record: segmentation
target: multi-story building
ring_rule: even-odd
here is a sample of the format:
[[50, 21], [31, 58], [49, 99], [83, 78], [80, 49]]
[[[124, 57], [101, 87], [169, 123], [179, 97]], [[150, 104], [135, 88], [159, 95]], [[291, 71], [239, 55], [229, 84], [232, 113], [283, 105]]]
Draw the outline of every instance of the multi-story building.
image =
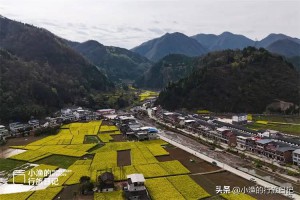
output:
[[300, 166], [300, 149], [297, 149], [293, 151], [292, 156], [293, 160], [293, 164]]
[[247, 114], [238, 114], [240, 115], [236, 115], [232, 116], [232, 123], [235, 124], [247, 124]]
[[9, 134], [9, 131], [4, 127], [6, 126], [0, 125], [0, 136], [5, 136]]

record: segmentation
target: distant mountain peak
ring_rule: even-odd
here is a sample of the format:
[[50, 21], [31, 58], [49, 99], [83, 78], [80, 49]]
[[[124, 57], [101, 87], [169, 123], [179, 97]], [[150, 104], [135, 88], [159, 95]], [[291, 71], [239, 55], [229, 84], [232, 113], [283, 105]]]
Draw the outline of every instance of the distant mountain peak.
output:
[[209, 51], [213, 51], [229, 49], [242, 49], [248, 46], [252, 46], [254, 45], [254, 41], [242, 35], [235, 34], [228, 31], [225, 31], [219, 35], [209, 34], [199, 34], [191, 37], [195, 39], [196, 39], [199, 43], [204, 45]]
[[153, 61], [157, 61], [165, 56], [169, 54], [183, 54], [189, 56], [197, 56], [205, 54], [207, 51], [205, 47], [204, 47], [194, 39], [189, 37], [182, 33], [178, 32], [173, 32], [175, 33], [167, 33], [160, 37], [143, 43], [140, 45], [131, 50], [142, 55]]
[[84, 43], [90, 45], [99, 45], [104, 46], [104, 45], [95, 40], [88, 40], [82, 43]]
[[234, 34], [228, 31], [226, 31], [222, 33], [218, 36], [222, 36], [222, 35], [224, 36], [231, 35], [229, 36], [233, 35], [237, 35], [235, 34]]

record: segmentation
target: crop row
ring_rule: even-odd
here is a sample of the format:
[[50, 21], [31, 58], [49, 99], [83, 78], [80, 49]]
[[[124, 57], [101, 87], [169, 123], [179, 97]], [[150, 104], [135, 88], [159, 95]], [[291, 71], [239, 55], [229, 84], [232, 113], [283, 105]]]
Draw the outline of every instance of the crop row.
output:
[[[94, 152], [94, 153], [98, 152], [111, 151], [119, 151], [133, 149], [137, 148], [150, 147], [150, 149], [149, 149], [150, 151], [156, 149], [154, 148], [159, 146], [162, 145], [168, 144], [167, 143], [161, 140], [151, 140], [151, 141], [133, 142], [129, 141], [123, 142], [118, 142], [106, 143], [105, 146], [102, 147], [92, 152]], [[152, 154], [167, 154], [166, 152], [159, 148], [160, 153], [153, 152], [155, 153]], [[154, 145], [155, 147], [151, 147]]]
[[117, 127], [113, 125], [101, 125], [99, 131], [100, 133], [109, 132], [119, 131], [118, 127]]
[[80, 144], [76, 145], [69, 145], [65, 146], [65, 148], [70, 149], [76, 150], [79, 151], [86, 152], [97, 145], [98, 144]]
[[100, 152], [95, 154], [93, 161], [91, 165], [92, 169], [95, 170], [100, 170], [110, 168], [117, 166], [117, 152], [115, 151], [111, 151], [107, 152]]
[[0, 199], [7, 200], [26, 200], [31, 194], [32, 196], [33, 191], [30, 191], [26, 192], [13, 193], [7, 194], [0, 194]]
[[101, 133], [102, 134], [98, 134], [99, 139], [103, 142], [106, 143], [110, 142], [110, 141], [114, 139], [109, 135], [111, 134], [107, 134]]
[[236, 193], [238, 194], [231, 193], [225, 194], [227, 193], [225, 193], [221, 194], [222, 197], [228, 200], [255, 200], [255, 198], [251, 197], [251, 196], [244, 193]]
[[78, 160], [74, 162], [73, 165], [86, 165], [90, 166], [92, 162], [92, 160]]
[[154, 145], [147, 145], [147, 147], [153, 155], [154, 156], [158, 156], [169, 155], [169, 151], [168, 153], [161, 145], [157, 144], [152, 144]]
[[72, 165], [67, 169], [71, 171], [69, 172], [72, 172], [72, 176], [71, 174], [70, 178], [63, 184], [70, 185], [79, 183], [81, 177], [84, 176], [89, 176], [90, 178], [91, 174], [90, 167], [89, 165]]
[[51, 153], [45, 151], [37, 150], [28, 150], [24, 152], [13, 156], [9, 158], [13, 159], [25, 161], [32, 162], [36, 161], [43, 158], [47, 157], [51, 155]]
[[[137, 165], [133, 165], [121, 167], [114, 166], [114, 167], [103, 168], [100, 170], [94, 167], [94, 169], [92, 166], [91, 170], [93, 171], [92, 175], [92, 179], [95, 180], [97, 179], [97, 176], [106, 171], [112, 172], [114, 174], [115, 180], [126, 180], [127, 175], [137, 173], [141, 173], [147, 178], [161, 177], [168, 176], [179, 175], [188, 174], [191, 172], [183, 166], [179, 161], [167, 161], [165, 162], [161, 162], [149, 164]], [[173, 169], [177, 168], [177, 170]]]
[[85, 151], [81, 151], [76, 149], [66, 148], [66, 146], [62, 145], [54, 145], [50, 146], [44, 146], [39, 150], [46, 152], [59, 155], [64, 155], [69, 156], [80, 157], [86, 154], [86, 152]]
[[124, 199], [122, 195], [122, 190], [118, 190], [120, 191], [107, 192], [103, 193], [95, 193], [94, 196], [94, 200], [122, 200]]
[[170, 174], [172, 175], [177, 174], [187, 174], [191, 172], [186, 168], [177, 160], [175, 160], [171, 161], [159, 162], [159, 165]]
[[205, 190], [190, 178], [190, 177], [186, 175], [182, 175], [180, 176], [175, 176], [167, 177], [168, 181], [171, 182], [174, 187], [183, 195], [185, 199], [200, 199], [205, 198], [211, 196]]
[[58, 179], [56, 183], [50, 184], [48, 188], [53, 187], [58, 187], [63, 186], [63, 185], [74, 173], [74, 172], [70, 170], [69, 172], [68, 170], [64, 172], [59, 176], [57, 177]]
[[149, 150], [148, 148], [144, 147], [142, 148], [135, 148], [131, 149], [131, 162], [133, 165], [137, 165], [150, 163], [154, 163], [158, 162], [157, 160]]
[[157, 199], [161, 200], [178, 199], [200, 199], [205, 198], [210, 196], [203, 188], [196, 183], [188, 176], [184, 175], [185, 176], [177, 176], [158, 178], [151, 179], [147, 179], [145, 183], [148, 190], [152, 199], [156, 200]]
[[186, 200], [168, 180], [167, 178], [156, 178], [154, 179], [147, 179], [145, 183], [146, 186], [150, 194], [152, 200], [168, 200], [172, 199], [181, 200]]

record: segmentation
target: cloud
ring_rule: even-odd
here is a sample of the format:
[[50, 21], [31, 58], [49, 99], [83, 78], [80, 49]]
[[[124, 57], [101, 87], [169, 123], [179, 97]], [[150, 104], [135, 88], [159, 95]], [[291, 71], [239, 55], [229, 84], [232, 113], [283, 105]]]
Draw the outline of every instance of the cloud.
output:
[[106, 45], [111, 45], [131, 48], [141, 43], [159, 36], [167, 32], [181, 32], [187, 35], [194, 35], [200, 33], [206, 33], [219, 34], [226, 30], [235, 33], [243, 34], [252, 39], [258, 37], [260, 39], [273, 32], [286, 34], [295, 37], [300, 37], [300, 13], [298, 8], [300, 7], [300, 1], [266, 0], [255, 1], [243, 0], [188, 0], [184, 1], [176, 0], [87, 0], [63, 0], [45, 0], [41, 1], [35, 0], [0, 0], [0, 7], [1, 15], [22, 22], [45, 28], [57, 35], [75, 41], [85, 41], [90, 39], [94, 39]]
[[147, 29], [151, 32], [152, 32], [156, 34], [162, 34], [165, 32], [161, 29], [157, 28], [151, 28]]
[[81, 30], [79, 30], [75, 32], [78, 34], [83, 35], [90, 35], [86, 32]]

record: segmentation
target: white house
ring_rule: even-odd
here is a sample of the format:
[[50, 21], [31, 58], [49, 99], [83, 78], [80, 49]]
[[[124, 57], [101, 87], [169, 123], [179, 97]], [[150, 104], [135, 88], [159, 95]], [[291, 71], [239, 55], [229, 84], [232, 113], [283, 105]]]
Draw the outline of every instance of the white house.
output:
[[4, 127], [6, 126], [0, 125], [0, 136], [3, 136], [8, 135], [8, 130]]
[[235, 124], [246, 124], [247, 122], [247, 114], [241, 114], [237, 115], [233, 115], [232, 118], [232, 123]]
[[128, 183], [128, 190], [131, 191], [135, 191], [144, 190], [146, 189], [144, 183], [145, 183], [145, 179], [143, 175], [144, 174], [129, 174], [131, 175], [127, 175]]
[[297, 150], [294, 150], [292, 154], [293, 164], [300, 166], [300, 149], [295, 149]]

